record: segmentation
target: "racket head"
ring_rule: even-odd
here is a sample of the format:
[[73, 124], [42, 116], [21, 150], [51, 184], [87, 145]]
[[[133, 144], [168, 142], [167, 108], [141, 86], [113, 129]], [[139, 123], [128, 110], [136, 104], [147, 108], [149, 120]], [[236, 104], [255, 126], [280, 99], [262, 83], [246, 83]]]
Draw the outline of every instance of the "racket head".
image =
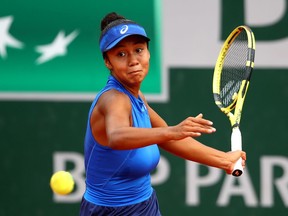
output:
[[[239, 113], [241, 111], [246, 93], [254, 66], [255, 50], [255, 40], [254, 35], [251, 29], [247, 26], [241, 25], [243, 26], [239, 26], [232, 31], [225, 41], [221, 49], [215, 66], [213, 78], [213, 93], [215, 102], [222, 112], [229, 116], [234, 115], [230, 113], [235, 107], [238, 102]], [[236, 124], [235, 120], [230, 124]], [[240, 121], [240, 116], [237, 120]]]

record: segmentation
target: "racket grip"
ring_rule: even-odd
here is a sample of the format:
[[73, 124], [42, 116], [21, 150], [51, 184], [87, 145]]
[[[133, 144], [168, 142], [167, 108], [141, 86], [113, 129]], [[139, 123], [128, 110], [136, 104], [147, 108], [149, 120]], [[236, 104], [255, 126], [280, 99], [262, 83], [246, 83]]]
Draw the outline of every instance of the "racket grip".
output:
[[[231, 142], [231, 150], [234, 151], [238, 150], [242, 150], [242, 138], [241, 133], [239, 127], [235, 127], [232, 129]], [[242, 163], [242, 159], [241, 156], [235, 164], [232, 173], [232, 175], [237, 177], [242, 175], [243, 171]]]

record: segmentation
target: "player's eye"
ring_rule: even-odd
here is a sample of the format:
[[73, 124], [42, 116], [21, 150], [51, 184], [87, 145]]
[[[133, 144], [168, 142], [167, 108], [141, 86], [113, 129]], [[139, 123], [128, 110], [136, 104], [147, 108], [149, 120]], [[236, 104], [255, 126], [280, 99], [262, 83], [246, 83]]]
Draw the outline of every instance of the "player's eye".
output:
[[126, 54], [125, 52], [119, 52], [118, 55], [119, 57], [123, 57], [127, 55]]
[[143, 50], [143, 48], [137, 48], [136, 51], [137, 53], [141, 53]]

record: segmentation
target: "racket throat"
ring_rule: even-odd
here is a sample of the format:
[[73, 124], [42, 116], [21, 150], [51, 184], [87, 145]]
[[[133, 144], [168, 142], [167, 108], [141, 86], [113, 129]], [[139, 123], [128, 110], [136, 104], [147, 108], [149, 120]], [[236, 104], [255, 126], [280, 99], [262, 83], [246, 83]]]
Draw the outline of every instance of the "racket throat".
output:
[[230, 121], [232, 129], [233, 129], [238, 127], [239, 129], [240, 124], [239, 120], [238, 122], [236, 116], [231, 113], [228, 113], [227, 115]]

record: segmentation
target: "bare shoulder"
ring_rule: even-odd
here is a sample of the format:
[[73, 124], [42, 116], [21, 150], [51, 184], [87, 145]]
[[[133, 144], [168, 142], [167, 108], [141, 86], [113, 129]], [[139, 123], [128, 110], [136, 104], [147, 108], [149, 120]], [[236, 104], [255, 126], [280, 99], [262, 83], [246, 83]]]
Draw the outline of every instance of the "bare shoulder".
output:
[[[115, 127], [120, 124], [129, 125], [131, 107], [129, 99], [127, 95], [116, 90], [112, 89], [102, 94], [93, 110], [91, 117], [91, 123], [92, 133], [95, 139], [99, 143], [105, 146], [108, 146], [107, 129]], [[117, 122], [117, 124], [114, 123]]]
[[111, 110], [111, 108], [118, 108], [116, 109], [126, 108], [126, 109], [131, 107], [130, 99], [129, 98], [125, 93], [118, 91], [114, 89], [112, 89], [102, 94], [99, 99], [97, 103], [97, 107], [99, 108], [99, 111], [104, 112]]

